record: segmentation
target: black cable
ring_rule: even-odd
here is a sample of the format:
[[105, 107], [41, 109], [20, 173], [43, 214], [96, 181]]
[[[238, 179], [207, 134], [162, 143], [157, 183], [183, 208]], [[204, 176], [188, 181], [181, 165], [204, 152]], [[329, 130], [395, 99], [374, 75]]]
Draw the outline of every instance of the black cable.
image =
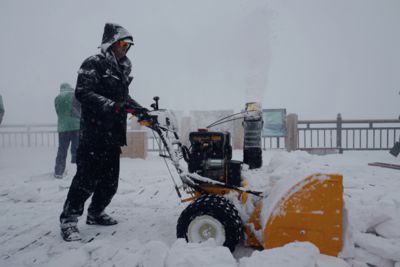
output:
[[209, 128], [210, 128], [218, 125], [232, 121], [239, 120], [239, 119], [243, 119], [243, 117], [238, 117], [240, 118], [236, 118], [228, 120], [223, 121], [215, 124], [210, 127], [206, 127]]
[[229, 118], [240, 114], [243, 114], [247, 111], [243, 111], [238, 113], [232, 114], [230, 115], [220, 119], [212, 123], [208, 126], [205, 128], [210, 128], [216, 125], [219, 125], [215, 123], [217, 123], [224, 120]]

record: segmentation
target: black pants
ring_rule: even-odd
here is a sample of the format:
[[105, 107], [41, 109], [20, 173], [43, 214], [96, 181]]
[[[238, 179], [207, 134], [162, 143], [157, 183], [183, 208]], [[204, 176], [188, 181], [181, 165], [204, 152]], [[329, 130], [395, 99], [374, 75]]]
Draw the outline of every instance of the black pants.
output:
[[71, 161], [72, 163], [76, 163], [76, 153], [79, 141], [79, 130], [75, 131], [60, 132], [58, 135], [59, 139], [59, 141], [58, 149], [55, 166], [55, 170], [54, 174], [57, 175], [61, 175], [63, 174], [65, 170], [67, 154], [69, 146], [71, 142]]
[[77, 172], [72, 181], [64, 206], [63, 211], [60, 216], [60, 222], [76, 222], [83, 213], [85, 201], [93, 194], [91, 202], [87, 212], [94, 215], [101, 214], [111, 201], [117, 190], [118, 186], [120, 162], [120, 147], [113, 147], [101, 150], [97, 150], [89, 149], [83, 146], [79, 146], [77, 154]]

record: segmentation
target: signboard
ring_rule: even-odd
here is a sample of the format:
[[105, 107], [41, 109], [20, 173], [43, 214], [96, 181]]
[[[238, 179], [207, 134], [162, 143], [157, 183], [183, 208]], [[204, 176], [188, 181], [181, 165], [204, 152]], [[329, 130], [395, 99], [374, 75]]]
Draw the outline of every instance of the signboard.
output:
[[262, 114], [264, 123], [263, 127], [262, 136], [265, 137], [284, 137], [286, 134], [286, 109], [263, 109], [263, 113]]

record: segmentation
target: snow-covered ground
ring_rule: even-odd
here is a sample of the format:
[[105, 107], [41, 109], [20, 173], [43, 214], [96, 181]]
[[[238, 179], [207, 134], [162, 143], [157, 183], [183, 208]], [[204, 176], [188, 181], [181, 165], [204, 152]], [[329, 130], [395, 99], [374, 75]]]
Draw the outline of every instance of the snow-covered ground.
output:
[[[368, 166], [368, 162], [381, 161], [395, 163], [400, 161], [385, 152], [346, 152], [341, 155], [316, 156], [301, 152], [264, 151], [264, 166], [259, 170], [247, 173], [254, 185], [268, 190], [277, 180], [292, 176], [318, 172], [341, 173], [344, 177], [344, 197], [349, 219], [345, 240], [346, 245], [339, 258], [321, 255], [316, 247], [310, 243], [292, 243], [280, 248], [258, 251], [239, 245], [233, 254], [226, 248], [216, 246], [213, 240], [202, 244], [188, 244], [183, 240], [177, 240], [175, 230], [177, 218], [187, 204], [182, 204], [176, 194], [163, 159], [151, 153], [146, 160], [122, 158], [119, 189], [107, 211], [120, 221], [118, 225], [108, 227], [90, 226], [84, 223], [85, 213], [78, 224], [84, 241], [94, 239], [90, 242], [64, 242], [60, 237], [58, 217], [76, 166], [68, 164], [68, 176], [62, 180], [53, 179], [52, 173], [56, 152], [56, 148], [8, 149], [1, 148], [0, 153], [0, 266], [97, 266], [190, 267], [211, 266], [215, 267], [286, 266], [301, 267], [366, 266], [400, 266], [400, 244], [400, 171]], [[241, 159], [240, 151], [235, 151], [235, 158]]]

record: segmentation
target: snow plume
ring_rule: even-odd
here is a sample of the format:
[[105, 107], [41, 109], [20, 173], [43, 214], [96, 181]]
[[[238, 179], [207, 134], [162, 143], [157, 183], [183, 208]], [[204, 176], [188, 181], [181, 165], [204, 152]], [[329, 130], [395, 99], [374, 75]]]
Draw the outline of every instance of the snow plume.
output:
[[270, 40], [270, 20], [272, 12], [270, 10], [266, 1], [257, 1], [258, 3], [250, 8], [249, 6], [244, 6], [244, 18], [240, 21], [241, 25], [238, 26], [238, 35], [241, 39], [239, 43], [243, 58], [242, 61], [244, 65], [245, 89], [246, 102], [258, 102], [262, 103], [263, 95], [266, 89], [271, 55]]

